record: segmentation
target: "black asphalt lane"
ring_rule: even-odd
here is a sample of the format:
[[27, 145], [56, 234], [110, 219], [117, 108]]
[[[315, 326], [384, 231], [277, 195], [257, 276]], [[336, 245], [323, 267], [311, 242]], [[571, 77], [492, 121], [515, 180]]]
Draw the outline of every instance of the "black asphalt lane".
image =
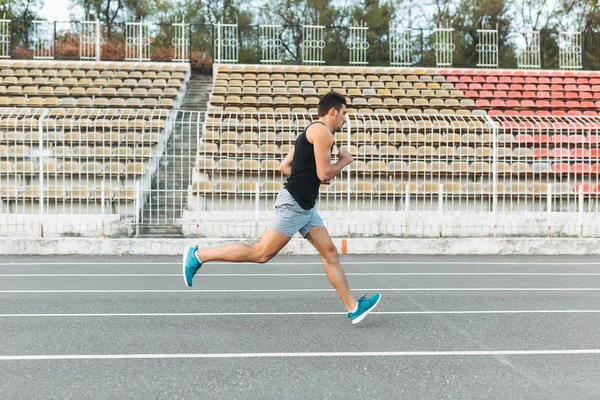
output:
[[[600, 394], [600, 354], [576, 354], [470, 355], [461, 352], [516, 350], [526, 351], [600, 349], [600, 291], [384, 291], [378, 310], [356, 326], [350, 324], [335, 292], [264, 292], [271, 289], [330, 288], [317, 257], [278, 257], [270, 264], [206, 264], [190, 289], [183, 288], [178, 257], [2, 257], [0, 267], [0, 398], [230, 398], [382, 398], [499, 399], [598, 398]], [[344, 256], [345, 270], [350, 273], [432, 273], [436, 275], [349, 275], [352, 288], [600, 288], [600, 274], [600, 263], [593, 257], [456, 257]], [[111, 355], [123, 357], [140, 354], [177, 355], [256, 353], [272, 357], [226, 358], [23, 360], [18, 356], [63, 355]], [[84, 293], [7, 293], [12, 290], [58, 290], [178, 290], [182, 292]], [[6, 276], [22, 274], [166, 274], [162, 276]], [[589, 275], [450, 275], [446, 273], [545, 273]], [[234, 274], [322, 274], [317, 276], [209, 276], [217, 273]], [[299, 352], [334, 352], [330, 357], [292, 357]], [[257, 292], [201, 292], [205, 289], [253, 289]], [[371, 356], [343, 357], [342, 352], [384, 352]], [[414, 352], [459, 351], [453, 355], [409, 355]], [[50, 316], [23, 314], [102, 314], [106, 315]], [[386, 355], [385, 352], [409, 352], [403, 355]]]

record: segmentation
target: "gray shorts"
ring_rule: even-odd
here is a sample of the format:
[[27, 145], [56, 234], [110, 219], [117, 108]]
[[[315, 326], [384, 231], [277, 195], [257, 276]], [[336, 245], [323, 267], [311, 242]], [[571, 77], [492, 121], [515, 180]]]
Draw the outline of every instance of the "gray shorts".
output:
[[267, 226], [272, 229], [285, 236], [292, 237], [297, 231], [305, 238], [311, 229], [316, 226], [325, 226], [315, 207], [305, 211], [284, 187], [278, 194], [275, 204], [273, 216]]

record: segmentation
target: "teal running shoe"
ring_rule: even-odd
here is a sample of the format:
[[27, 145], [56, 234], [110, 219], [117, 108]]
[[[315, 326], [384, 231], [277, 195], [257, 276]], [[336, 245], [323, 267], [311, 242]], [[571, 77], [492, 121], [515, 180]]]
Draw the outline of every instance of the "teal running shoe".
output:
[[192, 280], [197, 271], [199, 270], [202, 264], [198, 259], [195, 254], [195, 253], [198, 248], [197, 246], [187, 246], [184, 252], [182, 265], [183, 269], [183, 275], [184, 281], [187, 287], [192, 287]]
[[358, 306], [356, 311], [348, 313], [348, 316], [351, 320], [353, 324], [357, 324], [365, 318], [367, 314], [373, 310], [379, 302], [381, 298], [381, 293], [377, 293], [370, 298], [366, 298], [366, 295], [361, 297], [358, 301]]

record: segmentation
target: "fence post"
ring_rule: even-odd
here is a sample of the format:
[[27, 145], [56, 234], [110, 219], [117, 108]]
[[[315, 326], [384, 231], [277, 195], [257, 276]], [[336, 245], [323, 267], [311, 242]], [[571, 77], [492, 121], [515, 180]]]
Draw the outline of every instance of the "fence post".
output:
[[580, 185], [578, 191], [578, 198], [579, 208], [578, 212], [579, 218], [579, 238], [583, 238], [583, 216], [584, 198], [583, 193], [584, 195], [583, 186], [584, 185]]
[[105, 182], [104, 179], [101, 183], [101, 230], [100, 237], [103, 238], [105, 237]]
[[39, 201], [40, 215], [40, 237], [44, 237], [43, 223], [44, 213], [44, 159], [43, 136], [43, 124], [44, 120], [50, 112], [50, 110], [46, 109], [41, 116], [38, 121], [38, 136], [40, 152], [39, 159], [38, 158], [39, 165], [40, 187]]
[[57, 44], [57, 24], [55, 20], [53, 23], [53, 50], [54, 58], [56, 58], [57, 52], [56, 54]]
[[409, 222], [410, 199], [410, 185], [408, 182], [405, 186], [405, 215], [406, 213], [405, 222], [405, 238], [408, 238], [408, 231], [409, 225], [408, 220]]
[[438, 187], [438, 211], [439, 225], [438, 223], [439, 231], [439, 238], [442, 238], [443, 236], [442, 220], [443, 214], [443, 197], [444, 193], [443, 188], [444, 184], [440, 184]]
[[547, 189], [547, 237], [551, 237], [551, 222], [552, 202], [552, 184], [548, 184]]
[[135, 195], [135, 216], [136, 236], [134, 237], [138, 238], [139, 236], [139, 215], [140, 201], [141, 183], [139, 180], [136, 182]]
[[255, 238], [259, 237], [258, 223], [259, 213], [259, 194], [260, 196], [259, 189], [259, 183], [258, 181], [255, 190], [255, 209], [254, 224]]
[[[351, 234], [350, 229], [350, 213], [351, 203], [350, 199], [351, 195], [351, 185], [350, 187], [351, 179], [351, 168], [348, 168], [347, 173], [347, 179], [348, 189], [346, 194], [347, 196], [347, 236], [349, 239]], [[348, 151], [350, 150], [351, 136], [351, 123], [348, 114], [346, 114], [345, 117], [347, 125], [348, 141], [347, 140]]]
[[486, 116], [486, 121], [490, 126], [492, 130], [493, 137], [493, 141], [492, 172], [492, 213], [490, 227], [494, 238], [496, 237], [497, 229], [496, 223], [498, 202], [498, 193], [497, 189], [498, 173], [498, 145], [497, 143], [498, 129], [490, 115]]

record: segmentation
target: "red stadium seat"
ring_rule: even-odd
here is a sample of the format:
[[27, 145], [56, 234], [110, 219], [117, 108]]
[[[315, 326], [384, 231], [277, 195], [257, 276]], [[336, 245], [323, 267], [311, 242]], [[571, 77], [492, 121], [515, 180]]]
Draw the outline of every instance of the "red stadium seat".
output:
[[568, 140], [570, 144], [576, 144], [574, 145], [581, 144], [585, 144], [587, 143], [587, 139], [584, 135], [578, 134], [573, 134], [568, 136]]
[[573, 190], [576, 193], [582, 192], [585, 194], [590, 194], [597, 193], [597, 189], [596, 185], [585, 183], [579, 183], [574, 185]]
[[535, 106], [535, 105], [534, 101], [530, 100], [522, 100], [520, 104], [522, 108], [534, 108]]
[[571, 149], [571, 158], [589, 158], [590, 156], [590, 154], [588, 150], [583, 148], [573, 148], [575, 149]]
[[556, 134], [551, 137], [552, 142], [556, 145], [559, 146], [563, 144], [568, 144], [568, 136], [566, 135], [560, 134]]
[[535, 158], [550, 158], [550, 152], [548, 148], [534, 148], [533, 150]]
[[545, 134], [535, 134], [533, 137], [533, 142], [536, 144], [541, 144], [546, 145], [551, 143], [551, 140], [549, 135]]
[[533, 136], [530, 134], [517, 134], [515, 138], [516, 142], [520, 144], [533, 144], [534, 142]]
[[591, 173], [591, 168], [590, 164], [584, 163], [574, 163], [571, 168], [571, 172], [577, 174], [587, 174]]
[[566, 163], [554, 163], [552, 166], [552, 171], [556, 174], [565, 174], [570, 173], [570, 165]]

